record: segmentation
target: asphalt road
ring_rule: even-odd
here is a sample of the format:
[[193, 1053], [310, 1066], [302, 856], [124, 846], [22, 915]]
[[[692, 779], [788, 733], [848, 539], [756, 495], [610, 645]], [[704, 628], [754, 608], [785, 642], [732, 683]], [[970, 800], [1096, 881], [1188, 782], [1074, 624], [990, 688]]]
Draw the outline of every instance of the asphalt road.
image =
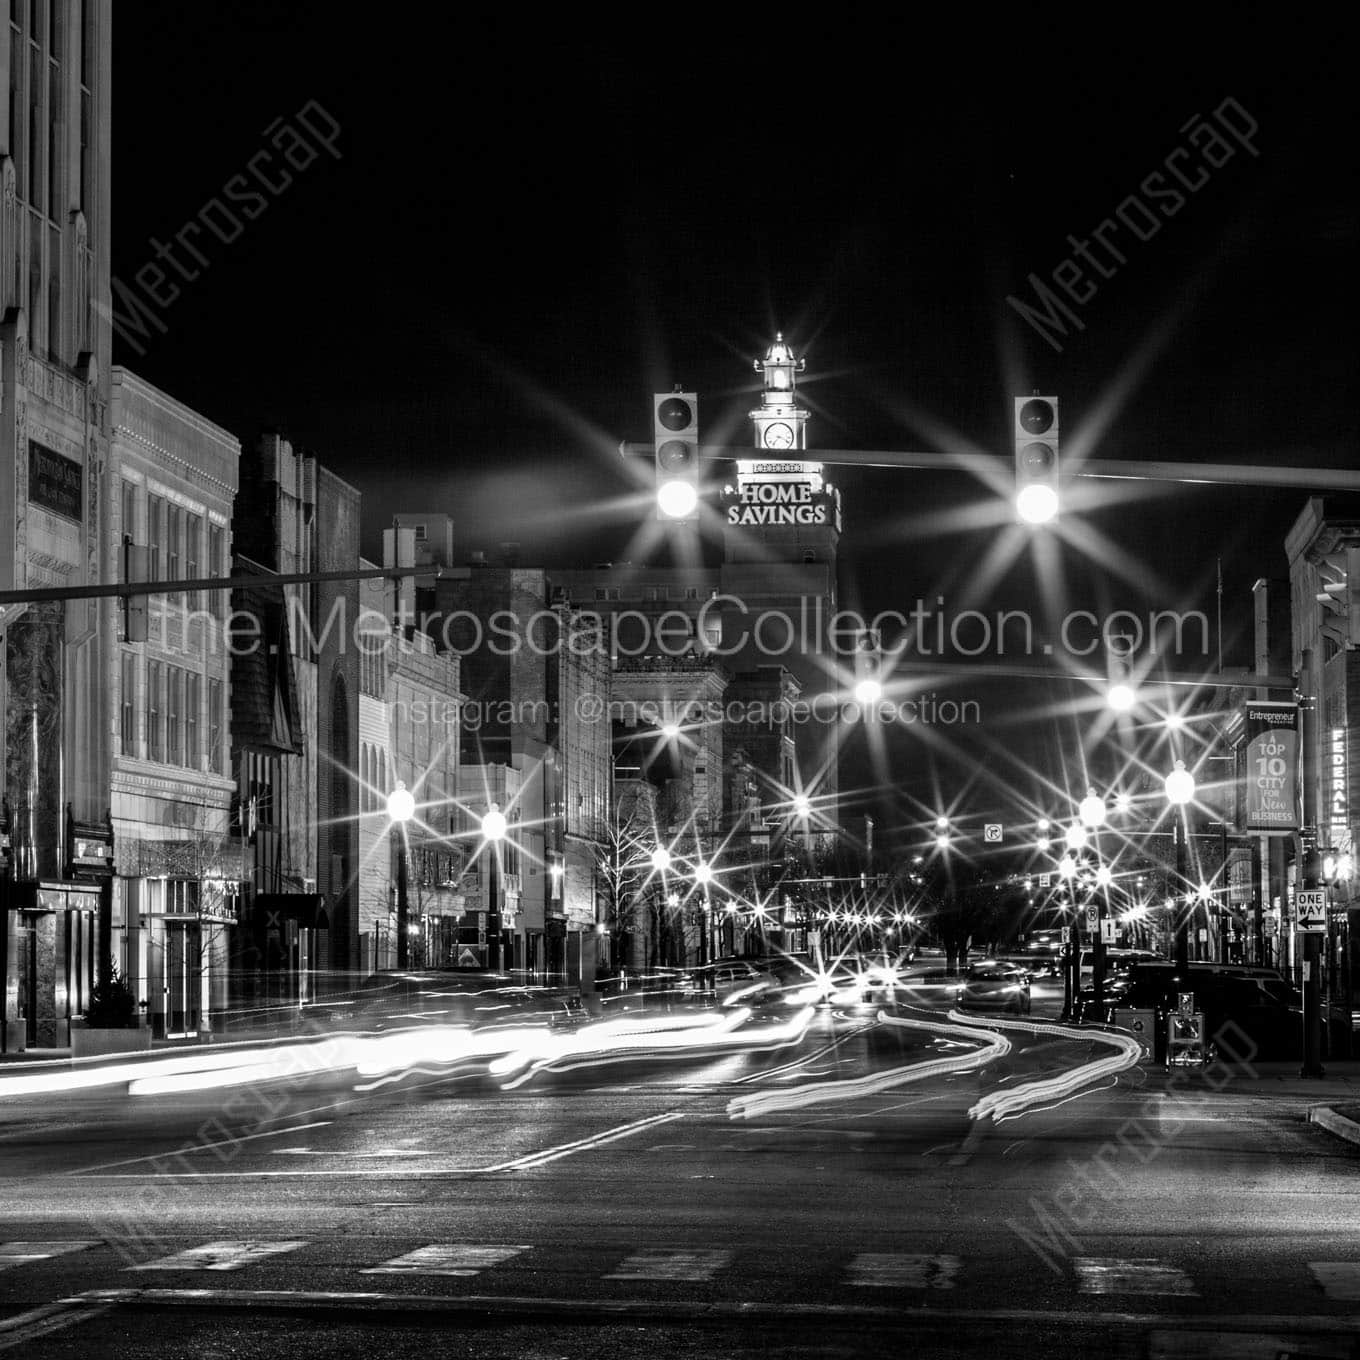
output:
[[1360, 1153], [1303, 1122], [1303, 1102], [1267, 1096], [1222, 1070], [1176, 1082], [1141, 1067], [1001, 1124], [968, 1116], [978, 1097], [1064, 1072], [1111, 1050], [1084, 1040], [1011, 1032], [1011, 1051], [979, 1068], [906, 1083], [902, 1070], [975, 1051], [977, 1044], [859, 1014], [820, 1014], [796, 1045], [715, 1055], [611, 1055], [625, 1060], [539, 1075], [508, 1091], [487, 1080], [417, 1072], [367, 1091], [328, 1079], [282, 1080], [231, 1093], [20, 1097], [0, 1106], [0, 1346], [31, 1356], [423, 1356], [840, 1355], [1354, 1355], [1360, 1312]]

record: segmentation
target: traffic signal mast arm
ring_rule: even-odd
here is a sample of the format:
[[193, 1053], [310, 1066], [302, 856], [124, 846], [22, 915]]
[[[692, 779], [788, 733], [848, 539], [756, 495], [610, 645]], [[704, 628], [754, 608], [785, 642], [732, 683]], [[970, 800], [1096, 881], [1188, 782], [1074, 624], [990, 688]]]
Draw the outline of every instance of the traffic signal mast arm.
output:
[[[1360, 470], [1333, 468], [1303, 468], [1231, 464], [1089, 459], [1065, 469], [1064, 477], [1075, 477], [1286, 488], [1309, 491], [1360, 492]], [[992, 477], [1006, 462], [1000, 455], [970, 453], [901, 452], [880, 450], [825, 449], [799, 449], [794, 456], [802, 463], [911, 470], [962, 472]], [[767, 451], [747, 446], [698, 445], [698, 455], [701, 461], [749, 461], [773, 456]], [[625, 440], [619, 447], [623, 457], [650, 457], [655, 453], [653, 444]]]
[[238, 575], [221, 578], [194, 578], [171, 580], [122, 581], [97, 585], [82, 585], [59, 587], [34, 587], [0, 592], [0, 607], [13, 604], [47, 601], [141, 596], [189, 592], [229, 591], [239, 589], [276, 588], [288, 585], [384, 578], [397, 580], [414, 575], [415, 568], [408, 566], [316, 572]]

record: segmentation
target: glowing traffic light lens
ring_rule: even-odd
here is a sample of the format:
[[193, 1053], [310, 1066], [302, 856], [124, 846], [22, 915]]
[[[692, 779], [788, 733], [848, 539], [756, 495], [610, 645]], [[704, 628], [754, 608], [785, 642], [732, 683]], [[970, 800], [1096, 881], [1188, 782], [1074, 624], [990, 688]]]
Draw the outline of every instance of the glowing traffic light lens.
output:
[[1016, 499], [1017, 512], [1026, 523], [1041, 524], [1050, 520], [1058, 513], [1059, 503], [1057, 494], [1049, 485], [1030, 485], [1021, 490]]
[[657, 504], [662, 514], [670, 518], [681, 519], [689, 517], [697, 506], [698, 498], [696, 488], [688, 482], [673, 481], [662, 484], [657, 493]]

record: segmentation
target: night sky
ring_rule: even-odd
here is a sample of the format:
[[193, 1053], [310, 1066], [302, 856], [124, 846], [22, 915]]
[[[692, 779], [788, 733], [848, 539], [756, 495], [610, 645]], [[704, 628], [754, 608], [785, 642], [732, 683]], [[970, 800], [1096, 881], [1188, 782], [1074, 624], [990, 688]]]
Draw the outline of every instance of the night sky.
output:
[[[616, 446], [650, 438], [650, 394], [678, 383], [700, 392], [705, 440], [746, 443], [756, 384], [750, 365], [779, 328], [808, 362], [803, 391], [818, 447], [988, 450], [1009, 475], [1011, 396], [1038, 389], [1061, 398], [1065, 455], [1348, 467], [1356, 462], [1354, 34], [1227, 19], [1198, 35], [1171, 21], [1121, 20], [1107, 34], [1031, 17], [1008, 28], [977, 10], [953, 33], [918, 11], [888, 26], [851, 19], [823, 32], [778, 12], [773, 39], [755, 20], [710, 22], [678, 10], [631, 11], [626, 24], [592, 33], [579, 18], [485, 20], [442, 6], [362, 10], [351, 24], [332, 3], [121, 4], [114, 45], [114, 275], [126, 283], [268, 143], [265, 127], [312, 104], [338, 122], [337, 157], [321, 153], [232, 241], [199, 243], [209, 262], [160, 315], [164, 330], [114, 358], [247, 440], [262, 424], [279, 428], [363, 491], [368, 555], [394, 511], [437, 506], [454, 515], [459, 553], [517, 540], [524, 561], [570, 566], [626, 557], [644, 508]], [[1045, 574], [1062, 580], [1067, 607], [1202, 608], [1212, 619], [1221, 558], [1227, 663], [1249, 659], [1238, 639], [1254, 579], [1286, 572], [1282, 541], [1304, 494], [1103, 485], [1047, 567], [1024, 549], [982, 586], [976, 569], [1012, 517], [968, 476], [845, 471], [841, 599], [872, 610], [945, 594], [956, 607], [1029, 607]], [[913, 790], [899, 815], [939, 799], [980, 816], [1004, 807], [1005, 793], [967, 769], [1003, 745], [1042, 765], [1034, 737], [1078, 729], [1024, 718], [1043, 697], [981, 680], [972, 689], [992, 715], [979, 739], [899, 745], [878, 772]], [[1120, 253], [1055, 350], [1006, 303], [1053, 273], [1130, 194], [1152, 207], [1154, 230], [1109, 236]], [[1231, 152], [1170, 217], [1144, 184], [1181, 147], [1195, 176], [1208, 164], [1186, 127], [1213, 126]], [[1213, 116], [1227, 99], [1259, 128], [1236, 141]]]

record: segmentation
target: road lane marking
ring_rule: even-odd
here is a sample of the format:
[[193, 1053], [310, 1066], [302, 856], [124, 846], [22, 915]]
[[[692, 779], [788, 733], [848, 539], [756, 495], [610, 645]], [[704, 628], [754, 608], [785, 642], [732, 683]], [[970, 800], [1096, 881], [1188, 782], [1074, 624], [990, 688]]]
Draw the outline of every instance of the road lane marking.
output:
[[484, 1269], [501, 1263], [531, 1249], [530, 1245], [500, 1246], [482, 1246], [464, 1243], [443, 1243], [428, 1245], [388, 1261], [379, 1266], [361, 1270], [362, 1274], [404, 1274], [472, 1277]]
[[[349, 1308], [359, 1317], [378, 1312], [405, 1319], [418, 1315], [483, 1318], [489, 1313], [507, 1317], [546, 1318], [558, 1322], [562, 1316], [682, 1320], [715, 1319], [782, 1325], [800, 1318], [833, 1318], [894, 1327], [925, 1322], [994, 1323], [1022, 1327], [1033, 1325], [1064, 1325], [1085, 1331], [1099, 1325], [1129, 1329], [1166, 1328], [1184, 1332], [1189, 1319], [1197, 1330], [1243, 1331], [1244, 1326], [1291, 1336], [1333, 1335], [1350, 1338], [1360, 1324], [1360, 1314], [1192, 1314], [1074, 1309], [994, 1308], [812, 1303], [706, 1299], [630, 1299], [462, 1294], [438, 1296], [403, 1292], [354, 1291], [127, 1288], [89, 1291], [62, 1304], [88, 1306], [97, 1311], [120, 1306], [133, 1310], [239, 1309], [256, 1315], [271, 1308], [294, 1312], [313, 1310], [322, 1315]], [[6, 1324], [0, 1320], [0, 1337]]]
[[235, 1271], [271, 1256], [294, 1251], [309, 1244], [307, 1240], [293, 1240], [285, 1241], [252, 1239], [248, 1240], [223, 1240], [188, 1249], [164, 1258], [125, 1268], [130, 1271], [183, 1270]]
[[576, 1140], [508, 1161], [477, 1169], [484, 1172], [490, 1172], [537, 1167], [581, 1151], [589, 1150], [627, 1137], [643, 1129], [674, 1121], [684, 1117], [684, 1112], [672, 1112], [664, 1114], [646, 1117], [583, 1139]]
[[[508, 1161], [482, 1166], [448, 1168], [438, 1171], [422, 1169], [407, 1171], [394, 1169], [382, 1172], [386, 1177], [418, 1176], [426, 1178], [488, 1174], [514, 1170], [530, 1169], [631, 1136], [635, 1132], [686, 1117], [686, 1111], [674, 1111], [637, 1120], [586, 1138], [555, 1146]], [[319, 1170], [191, 1172], [192, 1179], [242, 1179], [321, 1176], [336, 1178], [357, 1176], [370, 1177], [375, 1173], [370, 1169], [355, 1170], [327, 1167]], [[75, 1174], [97, 1176], [101, 1179], [145, 1179], [145, 1173], [102, 1172], [96, 1167]], [[269, 1133], [286, 1133], [299, 1131], [294, 1127]], [[142, 1158], [130, 1160], [165, 1160], [161, 1158]], [[126, 1163], [110, 1163], [114, 1166]]]
[[329, 1125], [332, 1120], [322, 1120], [305, 1124], [241, 1135], [209, 1143], [192, 1144], [169, 1152], [147, 1155], [98, 1164], [91, 1167], [79, 1168], [67, 1174], [74, 1176], [89, 1175], [139, 1163], [164, 1161], [187, 1154], [214, 1150], [222, 1147], [231, 1146], [261, 1138], [285, 1135]]
[[1309, 1262], [1308, 1267], [1318, 1284], [1322, 1287], [1327, 1298], [1338, 1301], [1351, 1302], [1360, 1301], [1360, 1262]]
[[77, 1324], [88, 1322], [112, 1310], [114, 1304], [109, 1302], [93, 1302], [83, 1296], [61, 1300], [0, 1320], [0, 1351], [26, 1346], [32, 1341]]
[[386, 1147], [369, 1151], [359, 1150], [316, 1149], [303, 1146], [273, 1149], [273, 1155], [342, 1157], [355, 1158], [376, 1158], [425, 1157], [442, 1155], [435, 1151], [394, 1147]]
[[47, 1259], [101, 1245], [103, 1240], [66, 1240], [62, 1241], [15, 1241], [0, 1243], [0, 1271], [20, 1265]]
[[706, 1249], [687, 1251], [672, 1251], [648, 1248], [644, 1249], [625, 1259], [616, 1271], [603, 1275], [604, 1279], [661, 1281], [709, 1282], [716, 1272], [729, 1264], [733, 1256], [732, 1250]]
[[890, 1253], [860, 1253], [853, 1258], [847, 1268], [847, 1283], [852, 1286], [877, 1287], [952, 1289], [961, 1264], [957, 1256]]
[[1077, 1273], [1080, 1291], [1087, 1294], [1121, 1294], [1199, 1296], [1193, 1283], [1183, 1271], [1153, 1258], [1073, 1258], [1073, 1265]]

